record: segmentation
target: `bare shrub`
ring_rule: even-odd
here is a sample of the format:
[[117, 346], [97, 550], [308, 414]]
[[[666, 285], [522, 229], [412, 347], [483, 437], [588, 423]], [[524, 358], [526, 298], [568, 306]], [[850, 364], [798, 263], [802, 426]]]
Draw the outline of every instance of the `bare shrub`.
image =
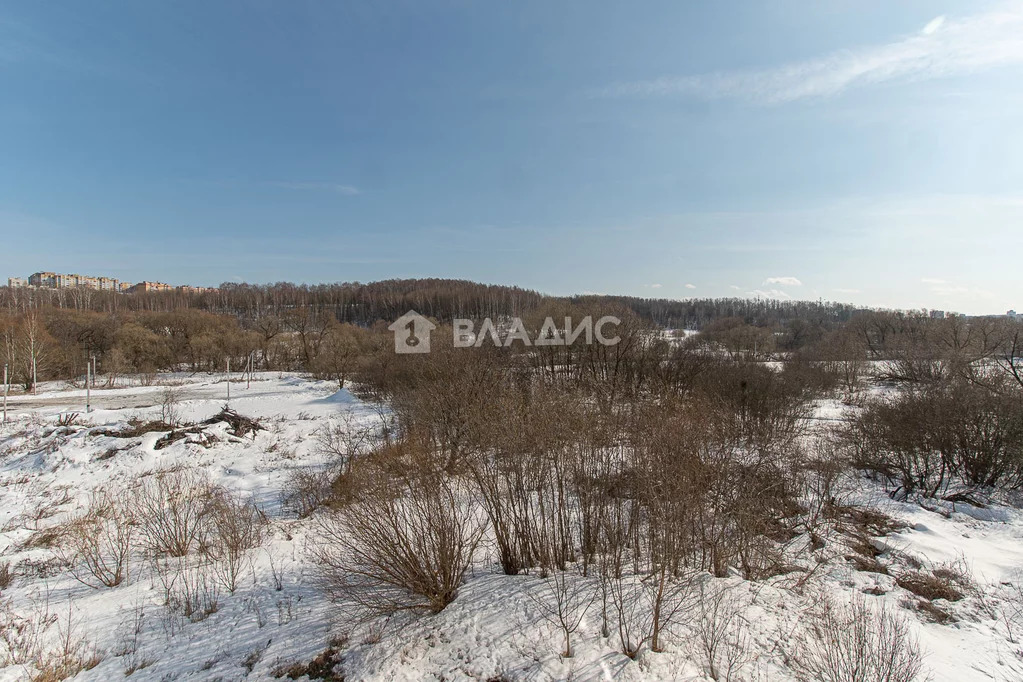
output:
[[154, 569], [164, 589], [165, 604], [170, 614], [179, 614], [193, 622], [203, 621], [219, 609], [219, 591], [216, 580], [208, 564], [190, 565], [186, 559], [179, 557], [154, 561]]
[[315, 510], [330, 500], [334, 492], [334, 484], [338, 475], [336, 469], [330, 468], [326, 470], [315, 470], [295, 469], [289, 475], [282, 493], [282, 505], [297, 514], [299, 518], [305, 518], [312, 514]]
[[487, 401], [494, 413], [480, 419], [488, 426], [480, 430], [479, 439], [483, 447], [465, 460], [482, 506], [489, 517], [503, 570], [510, 576], [539, 564], [546, 569], [565, 570], [567, 563], [575, 559], [574, 510], [571, 500], [572, 469], [574, 461], [572, 443], [584, 429], [573, 397], [547, 390], [537, 390], [527, 397], [510, 392]]
[[174, 388], [169, 386], [164, 388], [161, 394], [160, 408], [161, 412], [160, 421], [172, 427], [177, 427], [181, 420], [179, 392]]
[[10, 562], [8, 561], [0, 563], [0, 591], [1, 591], [13, 585], [14, 575]]
[[112, 652], [115, 656], [129, 656], [137, 653], [140, 648], [140, 639], [145, 621], [145, 607], [143, 601], [137, 601], [130, 613], [119, 623], [117, 646]]
[[57, 682], [74, 677], [80, 672], [94, 668], [101, 662], [102, 658], [98, 652], [80, 632], [80, 623], [75, 619], [73, 611], [69, 602], [67, 617], [62, 617], [56, 622], [57, 638], [56, 647], [45, 650], [33, 663], [39, 672], [33, 677], [33, 682]]
[[143, 477], [136, 489], [132, 502], [136, 505], [138, 517], [147, 547], [154, 554], [164, 554], [174, 557], [185, 556], [200, 543], [209, 526], [217, 491], [203, 473], [185, 470], [158, 471]]
[[663, 562], [644, 577], [643, 582], [651, 608], [650, 625], [650, 649], [655, 652], [664, 651], [664, 633], [671, 631], [680, 616], [691, 609], [696, 577], [694, 573], [687, 571], [680, 574], [674, 574], [668, 570], [668, 562]]
[[60, 540], [54, 544], [54, 550], [76, 580], [91, 587], [115, 587], [130, 578], [131, 555], [135, 540], [136, 523], [133, 513], [129, 507], [112, 495], [104, 491], [98, 491], [93, 494], [84, 513], [62, 526]]
[[244, 568], [247, 552], [262, 545], [266, 536], [267, 519], [264, 513], [249, 500], [239, 499], [222, 489], [214, 500], [211, 511], [209, 536], [204, 545], [204, 551], [213, 560], [212, 571], [214, 576], [223, 588], [233, 594], [237, 588], [238, 581]]
[[39, 658], [43, 651], [43, 636], [47, 627], [53, 622], [48, 610], [33, 617], [23, 615], [15, 611], [10, 599], [0, 602], [0, 643], [3, 647], [0, 657], [0, 662], [3, 666], [27, 664]]
[[271, 572], [274, 590], [282, 592], [285, 572], [284, 565], [281, 559], [271, 550], [267, 548], [268, 561]]
[[695, 656], [702, 662], [705, 673], [716, 682], [728, 682], [738, 679], [743, 669], [755, 659], [752, 643], [749, 638], [744, 618], [745, 605], [728, 587], [703, 584], [699, 588], [699, 597], [693, 629], [695, 637], [693, 643]]
[[948, 493], [950, 487], [1019, 489], [1023, 484], [1023, 412], [1018, 396], [965, 382], [948, 384], [927, 384], [921, 388], [903, 391], [895, 397], [870, 401], [848, 428], [845, 435], [857, 467], [877, 474], [898, 487], [894, 492], [904, 496], [915, 493], [930, 497]]
[[58, 416], [57, 425], [61, 427], [70, 427], [76, 425], [79, 415], [77, 412], [68, 412]]
[[341, 654], [348, 645], [347, 636], [333, 638], [325, 649], [311, 661], [307, 664], [299, 663], [279, 666], [272, 671], [275, 678], [287, 678], [291, 680], [297, 680], [307, 677], [311, 680], [322, 680], [326, 682], [340, 682], [345, 679], [343, 674], [336, 673], [335, 669], [341, 662]]
[[651, 635], [650, 612], [646, 605], [644, 591], [638, 577], [630, 572], [632, 565], [629, 554], [631, 536], [629, 524], [633, 507], [619, 497], [609, 504], [603, 518], [602, 537], [603, 551], [598, 565], [605, 631], [610, 629], [609, 620], [613, 620], [617, 632], [622, 653], [630, 658], [635, 658]]
[[315, 553], [328, 587], [340, 598], [352, 602], [364, 615], [422, 610], [437, 613], [454, 599], [482, 535], [484, 525], [474, 500], [458, 493], [456, 482], [431, 467], [428, 456], [417, 449], [396, 461], [381, 461], [376, 458], [354, 472], [358, 483], [350, 482], [351, 501], [319, 518], [319, 539]]
[[16, 613], [9, 601], [0, 603], [0, 665], [26, 665], [35, 668], [36, 672], [30, 679], [37, 682], [54, 682], [72, 677], [99, 664], [101, 657], [80, 632], [80, 624], [69, 601], [67, 616], [61, 616], [51, 611], [48, 596], [36, 606], [30, 615]]
[[1007, 597], [998, 610], [998, 615], [1006, 630], [1009, 641], [1013, 643], [1017, 642], [1017, 632], [1019, 628], [1023, 628], [1023, 570], [1018, 569], [1012, 573], [1011, 579], [1007, 584]]
[[893, 612], [883, 602], [877, 609], [869, 605], [864, 597], [858, 595], [847, 604], [839, 604], [824, 595], [809, 613], [809, 618], [800, 643], [792, 655], [791, 666], [799, 678], [808, 682], [908, 682], [925, 679], [921, 650], [905, 619]]
[[374, 445], [378, 434], [377, 425], [360, 421], [353, 411], [349, 409], [341, 414], [338, 420], [330, 420], [316, 431], [316, 440], [320, 450], [331, 456], [337, 469], [342, 473], [346, 473], [351, 462], [361, 456], [368, 454]]
[[543, 588], [538, 595], [531, 592], [527, 594], [539, 610], [544, 619], [561, 630], [563, 641], [562, 657], [569, 658], [573, 656], [573, 649], [571, 643], [571, 636], [578, 628], [596, 597], [597, 592], [592, 582], [566, 571], [553, 570], [542, 581]]

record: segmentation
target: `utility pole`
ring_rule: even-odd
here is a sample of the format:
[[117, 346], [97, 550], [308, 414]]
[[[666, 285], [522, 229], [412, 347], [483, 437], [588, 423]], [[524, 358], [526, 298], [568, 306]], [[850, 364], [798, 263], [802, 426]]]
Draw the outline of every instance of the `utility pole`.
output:
[[86, 413], [88, 414], [91, 410], [91, 363], [87, 360], [86, 371], [86, 379], [85, 383], [86, 391]]
[[92, 363], [92, 384], [95, 389], [96, 384], [97, 370], [97, 362], [96, 357], [94, 354], [91, 359]]
[[226, 363], [226, 368], [227, 390], [227, 401], [228, 407], [230, 402], [230, 360], [231, 359], [227, 358]]
[[32, 392], [34, 396], [37, 392], [37, 367], [35, 354], [33, 351], [32, 360]]
[[3, 423], [7, 423], [7, 407], [8, 385], [8, 364], [5, 362], [3, 373], [4, 390], [3, 391]]
[[252, 368], [252, 353], [251, 350], [248, 358], [246, 386], [247, 390], [250, 387]]

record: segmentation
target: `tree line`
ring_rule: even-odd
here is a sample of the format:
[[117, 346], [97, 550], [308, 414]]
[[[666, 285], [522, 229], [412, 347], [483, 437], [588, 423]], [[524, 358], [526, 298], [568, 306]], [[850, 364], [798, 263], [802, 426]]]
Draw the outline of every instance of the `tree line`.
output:
[[517, 287], [444, 279], [394, 279], [369, 283], [353, 282], [311, 285], [282, 282], [271, 284], [222, 283], [217, 290], [200, 292], [172, 291], [126, 295], [82, 288], [60, 289], [0, 288], [0, 309], [17, 310], [40, 307], [119, 313], [144, 311], [168, 312], [184, 308], [231, 315], [252, 321], [266, 315], [280, 316], [289, 309], [306, 308], [329, 312], [340, 321], [367, 326], [380, 319], [392, 320], [411, 309], [446, 322], [454, 318], [495, 317], [525, 314], [552, 301], [588, 305], [599, 302], [622, 306], [660, 327], [698, 329], [714, 319], [733, 316], [755, 325], [784, 323], [795, 319], [826, 326], [848, 320], [856, 308], [840, 303], [731, 298], [674, 300], [616, 296], [590, 296], [556, 297]]

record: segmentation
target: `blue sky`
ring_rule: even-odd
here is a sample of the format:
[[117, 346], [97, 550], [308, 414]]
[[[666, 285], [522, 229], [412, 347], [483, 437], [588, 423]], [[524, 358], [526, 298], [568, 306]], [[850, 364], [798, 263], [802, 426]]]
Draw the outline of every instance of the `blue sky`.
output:
[[671, 297], [739, 295], [838, 300], [868, 305], [997, 313], [1023, 304], [1023, 2], [944, 2], [940, 0], [792, 2], [420, 2], [0, 2], [0, 276], [24, 275], [43, 269], [200, 285], [233, 280], [324, 282], [438, 275], [520, 285], [555, 294], [592, 292]]

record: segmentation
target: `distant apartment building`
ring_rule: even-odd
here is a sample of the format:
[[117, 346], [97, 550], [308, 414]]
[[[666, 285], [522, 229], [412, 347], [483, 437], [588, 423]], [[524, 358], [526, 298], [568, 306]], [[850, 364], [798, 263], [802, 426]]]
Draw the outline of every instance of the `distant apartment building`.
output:
[[1023, 313], [1018, 313], [1014, 310], [1008, 310], [1006, 316], [1011, 319], [1023, 319]]
[[933, 319], [942, 319], [946, 317], [945, 311], [939, 310], [930, 310], [929, 316]]
[[88, 276], [72, 273], [59, 273], [47, 271], [41, 271], [32, 274], [26, 279], [15, 277], [8, 278], [8, 286], [13, 288], [22, 287], [32, 287], [52, 289], [62, 289], [83, 287], [103, 291], [122, 293], [139, 293], [177, 291], [188, 294], [198, 294], [219, 291], [211, 287], [176, 286], [156, 281], [145, 281], [134, 283], [121, 281], [115, 278], [100, 276]]
[[175, 286], [166, 283], [148, 280], [136, 283], [121, 281], [115, 278], [100, 276], [88, 276], [72, 273], [59, 273], [47, 271], [42, 271], [31, 274], [27, 279], [16, 277], [8, 277], [8, 286], [13, 288], [22, 287], [32, 287], [52, 289], [84, 288], [121, 293], [140, 293], [174, 291], [190, 294], [199, 294], [220, 291], [215, 287]]
[[218, 291], [218, 289], [211, 287], [198, 287], [186, 285], [177, 287], [177, 291], [188, 294], [199, 294]]
[[31, 286], [39, 287], [54, 288], [57, 286], [56, 281], [57, 273], [49, 272], [37, 272], [29, 276], [28, 281]]
[[29, 276], [27, 285], [42, 288], [59, 288], [57, 289], [84, 287], [98, 290], [117, 291], [120, 289], [118, 280], [113, 278], [88, 276], [72, 273], [60, 273], [41, 271]]
[[142, 293], [166, 291], [170, 291], [174, 289], [174, 287], [166, 283], [150, 281], [142, 281], [129, 288], [126, 293]]

